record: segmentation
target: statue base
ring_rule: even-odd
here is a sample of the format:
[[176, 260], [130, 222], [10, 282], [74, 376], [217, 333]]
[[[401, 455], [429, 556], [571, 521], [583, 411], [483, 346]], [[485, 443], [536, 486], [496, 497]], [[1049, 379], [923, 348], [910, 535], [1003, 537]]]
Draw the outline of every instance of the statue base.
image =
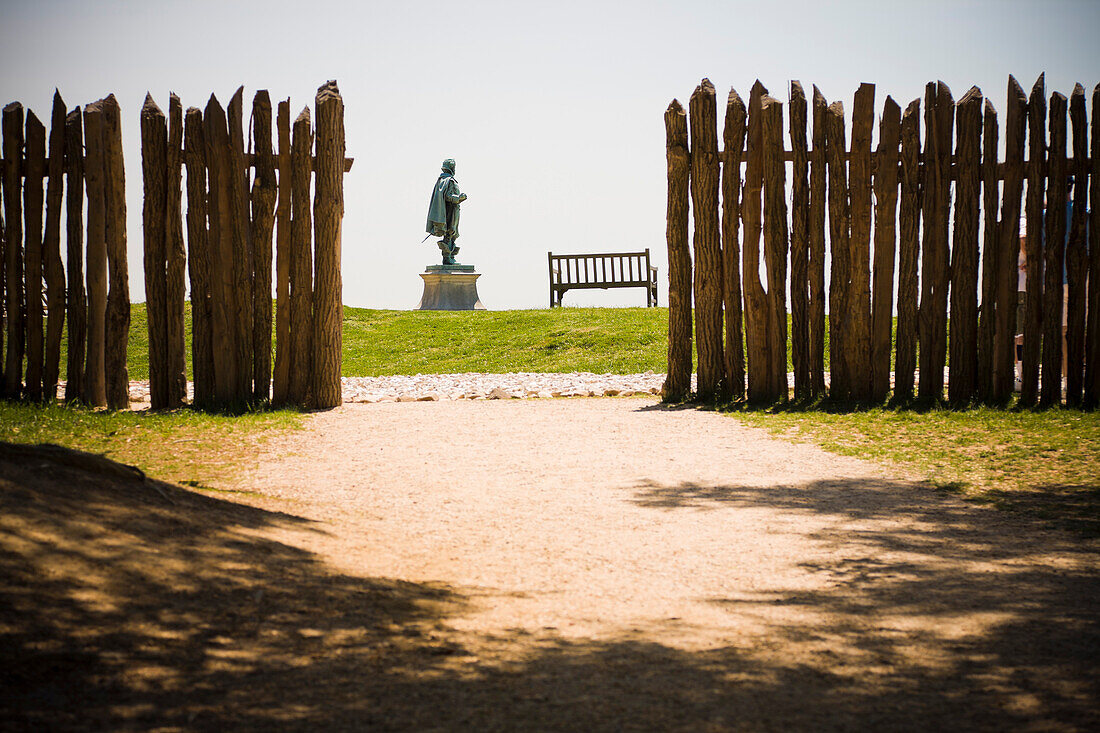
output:
[[414, 310], [446, 310], [450, 311], [471, 310], [485, 310], [477, 292], [476, 281], [480, 276], [472, 265], [454, 264], [456, 265], [429, 265], [420, 276], [424, 281], [424, 289], [420, 301]]

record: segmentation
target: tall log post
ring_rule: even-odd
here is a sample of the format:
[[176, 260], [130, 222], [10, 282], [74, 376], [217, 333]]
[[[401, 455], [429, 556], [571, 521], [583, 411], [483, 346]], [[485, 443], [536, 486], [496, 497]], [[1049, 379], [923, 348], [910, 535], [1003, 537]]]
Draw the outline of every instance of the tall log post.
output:
[[84, 140], [81, 108], [77, 107], [65, 117], [65, 174], [67, 273], [67, 353], [65, 401], [71, 403], [83, 400], [85, 379], [84, 364], [87, 347], [87, 300], [84, 285], [84, 243], [83, 230], [84, 214], [83, 210], [84, 194]]
[[233, 276], [233, 220], [230, 213], [230, 188], [232, 184], [228, 156], [229, 141], [225, 112], [216, 98], [212, 94], [203, 113], [203, 131], [208, 181], [207, 213], [209, 226], [211, 312], [214, 377], [214, 405], [223, 409], [235, 406], [239, 399], [237, 391], [238, 378], [237, 371], [245, 366], [239, 365], [235, 334], [237, 298]]
[[[317, 116], [316, 149], [316, 177], [314, 210], [315, 274], [312, 324], [311, 407], [326, 409], [341, 405], [342, 332], [341, 227], [344, 210], [343, 183], [345, 151], [344, 105], [335, 81], [329, 81], [318, 89], [315, 100]], [[270, 304], [270, 273], [269, 269], [267, 297]], [[270, 344], [270, 325], [267, 338]]]
[[901, 109], [889, 95], [885, 102], [880, 127], [876, 161], [873, 167], [873, 184], [875, 197], [874, 234], [874, 263], [871, 326], [871, 399], [877, 402], [886, 401], [890, 388], [890, 374], [893, 330], [894, 294], [893, 290], [897, 244], [896, 237]]
[[120, 108], [113, 94], [104, 99], [103, 131], [104, 147], [104, 181], [106, 246], [108, 263], [109, 290], [106, 307], [105, 353], [106, 393], [108, 407], [113, 410], [129, 409], [129, 382], [127, 364], [127, 350], [130, 321], [129, 283], [127, 257], [125, 182]]
[[1024, 91], [1015, 78], [1010, 75], [1007, 87], [1004, 178], [1002, 191], [1001, 220], [998, 235], [997, 301], [998, 307], [994, 332], [994, 382], [993, 403], [1005, 404], [1011, 399], [1014, 390], [1016, 353], [1015, 336], [1018, 332], [1018, 259], [1020, 255], [1020, 216], [1024, 174], [1025, 128], [1028, 106]]
[[786, 303], [789, 236], [786, 201], [785, 170], [783, 155], [783, 124], [782, 103], [767, 95], [762, 102], [765, 179], [764, 184], [764, 217], [765, 261], [768, 280], [767, 306], [768, 322], [768, 361], [770, 368], [768, 383], [769, 401], [786, 401], [788, 397], [787, 364], [787, 310]]
[[[1071, 126], [1073, 133], [1073, 193], [1072, 214], [1065, 254], [1068, 292], [1066, 332], [1066, 406], [1081, 407], [1085, 358], [1086, 296], [1088, 266], [1087, 239], [1088, 143], [1084, 87], [1077, 83], [1071, 95], [1069, 109]], [[1100, 287], [1100, 283], [1094, 283], [1094, 287]]]
[[168, 145], [166, 166], [165, 231], [165, 257], [166, 261], [165, 302], [166, 337], [165, 346], [166, 388], [166, 408], [182, 407], [187, 395], [185, 312], [186, 285], [185, 276], [187, 257], [184, 241], [181, 202], [183, 127], [182, 105], [178, 96], [171, 93], [169, 102], [168, 131]]
[[65, 311], [65, 274], [60, 247], [60, 228], [64, 183], [65, 131], [66, 105], [55, 88], [49, 138], [48, 180], [46, 200], [46, 214], [43, 244], [43, 264], [45, 272], [47, 299], [47, 326], [43, 370], [43, 400], [50, 403], [56, 400], [60, 367], [60, 346], [64, 331]]
[[689, 159], [687, 117], [680, 103], [674, 99], [665, 111], [667, 183], [666, 239], [668, 251], [669, 273], [669, 310], [667, 375], [664, 387], [664, 400], [671, 402], [681, 402], [689, 396], [691, 384], [692, 358], [692, 265], [688, 242]]
[[276, 350], [272, 389], [272, 404], [279, 406], [287, 403], [290, 357], [290, 260], [291, 214], [291, 168], [289, 99], [279, 103], [277, 114], [278, 158], [278, 187], [276, 253], [276, 299], [275, 316]]
[[826, 395], [824, 378], [826, 290], [824, 277], [825, 269], [825, 226], [827, 170], [825, 125], [828, 105], [818, 88], [813, 86], [812, 158], [810, 180], [808, 231], [809, 259], [809, 364], [811, 397], [820, 398]]
[[793, 155], [790, 245], [791, 255], [791, 351], [794, 375], [794, 395], [796, 400], [806, 400], [812, 393], [810, 376], [809, 289], [808, 265], [810, 252], [809, 237], [809, 203], [806, 96], [799, 81], [792, 81], [790, 88], [789, 119], [790, 136]]
[[742, 271], [744, 294], [744, 311], [747, 364], [747, 398], [750, 403], [761, 403], [769, 401], [767, 376], [770, 372], [767, 344], [767, 307], [766, 298], [759, 274], [760, 266], [760, 239], [762, 231], [762, 196], [764, 173], [761, 102], [768, 90], [757, 80], [751, 90], [749, 103], [746, 146], [746, 164], [741, 213], [744, 232], [742, 255]]
[[866, 402], [872, 395], [873, 374], [871, 347], [872, 340], [870, 274], [872, 168], [871, 163], [871, 142], [874, 119], [875, 85], [863, 82], [856, 92], [852, 111], [852, 137], [849, 170], [850, 228], [850, 281], [848, 289], [848, 304], [844, 315], [849, 321], [852, 338], [848, 352], [852, 358], [852, 369], [849, 375], [853, 399]]
[[290, 284], [291, 288], [290, 322], [291, 361], [289, 369], [288, 400], [291, 404], [302, 405], [307, 404], [311, 368], [310, 363], [312, 352], [311, 339], [312, 285], [311, 238], [312, 225], [309, 192], [313, 140], [309, 108], [305, 107], [296, 119], [293, 128], [292, 153], [292, 216]]
[[44, 351], [43, 286], [43, 185], [46, 172], [46, 131], [44, 126], [32, 111], [28, 110], [26, 121], [26, 144], [24, 168], [23, 197], [24, 225], [24, 300], [27, 340], [25, 395], [32, 401], [41, 401]]
[[847, 173], [845, 163], [846, 147], [843, 106], [840, 101], [829, 105], [826, 123], [826, 151], [829, 181], [829, 213], [831, 268], [829, 295], [830, 307], [830, 353], [831, 375], [830, 396], [833, 400], [846, 401], [854, 397], [851, 384], [851, 351], [853, 347], [847, 310], [849, 285], [851, 275], [850, 214]]
[[1092, 203], [1089, 217], [1088, 232], [1089, 261], [1088, 266], [1088, 294], [1086, 336], [1086, 362], [1083, 403], [1086, 408], [1093, 409], [1100, 405], [1100, 83], [1092, 93], [1092, 106], [1090, 156], [1091, 162], [1089, 197]]
[[1026, 291], [1023, 330], [1022, 378], [1019, 405], [1026, 407], [1036, 404], [1038, 396], [1042, 325], [1042, 304], [1043, 232], [1045, 200], [1046, 130], [1045, 74], [1041, 74], [1032, 88], [1028, 103], [1028, 152], [1025, 255], [1026, 267], [1025, 287]]
[[248, 199], [249, 187], [249, 171], [244, 158], [243, 107], [243, 85], [234, 94], [227, 107], [228, 143], [227, 175], [229, 190], [229, 229], [232, 245], [232, 276], [233, 288], [237, 294], [233, 322], [234, 342], [236, 346], [237, 378], [234, 391], [234, 400], [242, 405], [252, 399], [253, 330], [254, 313], [252, 293], [253, 285], [253, 256], [249, 231]]
[[275, 160], [272, 148], [272, 112], [269, 93], [261, 89], [254, 97], [252, 113], [256, 171], [251, 194], [252, 221], [251, 234], [254, 259], [253, 302], [254, 319], [252, 336], [254, 348], [252, 401], [258, 405], [269, 401], [271, 382], [272, 302], [272, 240], [277, 192]]
[[[6, 266], [7, 256], [6, 227], [4, 220], [2, 195], [3, 196], [4, 179], [8, 165], [0, 165], [0, 398], [4, 397], [4, 385], [3, 370], [5, 361], [4, 354], [4, 344], [6, 336]], [[2, 142], [0, 142], [0, 160], [3, 160]]]
[[105, 365], [105, 339], [107, 295], [107, 258], [104, 153], [104, 100], [88, 104], [84, 109], [85, 155], [85, 176], [88, 204], [86, 274], [88, 314], [87, 349], [84, 402], [92, 407], [105, 407], [107, 403]]
[[978, 329], [976, 398], [983, 403], [992, 405], [994, 392], [994, 339], [996, 312], [1008, 306], [999, 300], [997, 276], [999, 267], [998, 246], [998, 204], [999, 186], [997, 168], [999, 135], [998, 130], [997, 114], [991, 102], [987, 98], [984, 103], [983, 116], [981, 175], [982, 183], [983, 233], [981, 252], [981, 300]]
[[188, 267], [192, 316], [192, 344], [193, 404], [201, 408], [210, 408], [214, 403], [215, 372], [214, 359], [211, 286], [211, 242], [207, 224], [208, 214], [205, 147], [202, 112], [193, 106], [187, 110], [185, 118], [185, 161], [187, 173], [187, 223]]
[[746, 130], [746, 107], [740, 96], [731, 88], [727, 102], [724, 124], [723, 143], [727, 156], [722, 169], [722, 232], [723, 298], [725, 316], [724, 381], [724, 398], [743, 399], [745, 395], [745, 363], [744, 358], [742, 293], [740, 269], [740, 247], [739, 240], [741, 172], [741, 162]]
[[978, 238], [981, 173], [981, 123], [982, 94], [977, 87], [973, 87], [958, 101], [956, 113], [956, 172], [953, 241], [951, 267], [949, 347], [950, 350], [948, 394], [949, 403], [957, 407], [967, 406], [974, 397], [977, 378], [977, 328]]
[[923, 178], [919, 158], [921, 151], [920, 128], [920, 99], [911, 101], [902, 116], [901, 127], [901, 156], [899, 218], [899, 254], [897, 311], [898, 315], [896, 339], [894, 401], [903, 403], [913, 399], [918, 337], [918, 280], [919, 234], [922, 199]]
[[724, 367], [722, 339], [722, 258], [718, 220], [719, 166], [717, 144], [715, 90], [709, 79], [703, 79], [690, 98], [689, 107], [691, 146], [691, 175], [690, 182], [694, 231], [693, 245], [694, 255], [695, 335], [698, 354], [697, 395], [700, 401], [712, 401], [719, 395]]
[[3, 192], [5, 215], [5, 286], [6, 344], [4, 373], [3, 396], [10, 399], [20, 398], [22, 391], [22, 371], [25, 345], [24, 336], [25, 330], [23, 292], [23, 226], [22, 203], [24, 128], [24, 111], [21, 104], [14, 102], [4, 107], [2, 114], [3, 156], [7, 163], [3, 172], [4, 180]]
[[168, 390], [166, 279], [166, 221], [167, 185], [166, 172], [168, 149], [166, 117], [148, 92], [140, 115], [141, 129], [143, 186], [143, 256], [149, 352], [150, 405], [153, 410], [161, 410], [169, 406]]
[[947, 344], [947, 313], [950, 276], [950, 258], [948, 242], [949, 214], [951, 204], [950, 163], [954, 104], [949, 88], [942, 82], [928, 84], [926, 91], [926, 126], [925, 169], [923, 204], [924, 234], [922, 245], [922, 294], [920, 306], [920, 344], [919, 357], [920, 371], [918, 394], [922, 400], [942, 400]]
[[1067, 190], [1067, 144], [1066, 125], [1067, 101], [1065, 95], [1055, 92], [1050, 96], [1049, 121], [1050, 139], [1045, 220], [1044, 270], [1044, 283], [1042, 303], [1042, 365], [1039, 404], [1045, 406], [1060, 404], [1062, 399], [1063, 327], [1064, 287]]

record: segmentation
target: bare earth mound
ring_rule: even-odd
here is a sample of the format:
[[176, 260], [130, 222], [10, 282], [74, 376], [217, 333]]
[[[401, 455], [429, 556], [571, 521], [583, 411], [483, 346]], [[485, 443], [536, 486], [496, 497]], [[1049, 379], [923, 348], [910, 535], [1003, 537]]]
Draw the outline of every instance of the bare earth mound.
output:
[[274, 441], [225, 500], [133, 478], [91, 478], [74, 468], [0, 461], [0, 662], [7, 678], [0, 694], [0, 721], [77, 728], [592, 729], [1096, 729], [1100, 724], [1100, 549], [1097, 543], [945, 497], [878, 466], [779, 441], [712, 412], [670, 409], [639, 399], [354, 404], [310, 417], [308, 429]]

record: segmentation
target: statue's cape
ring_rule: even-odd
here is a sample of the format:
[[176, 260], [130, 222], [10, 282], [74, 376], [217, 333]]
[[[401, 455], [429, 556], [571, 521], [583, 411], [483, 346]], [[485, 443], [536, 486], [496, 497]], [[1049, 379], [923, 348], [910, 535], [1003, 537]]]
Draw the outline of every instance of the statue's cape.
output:
[[448, 173], [441, 173], [433, 189], [428, 212], [425, 232], [433, 236], [444, 236], [449, 229], [454, 231], [454, 238], [458, 237], [459, 208], [457, 204], [451, 207], [451, 221], [448, 223], [447, 198], [456, 199], [460, 194], [457, 180]]

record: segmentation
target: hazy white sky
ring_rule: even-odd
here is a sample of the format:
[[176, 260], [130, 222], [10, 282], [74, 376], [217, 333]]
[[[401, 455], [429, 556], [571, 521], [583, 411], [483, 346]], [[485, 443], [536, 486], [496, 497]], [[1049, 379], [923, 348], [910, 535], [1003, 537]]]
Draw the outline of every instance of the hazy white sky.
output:
[[[876, 82], [878, 111], [888, 93], [903, 107], [931, 80], [945, 80], [957, 97], [976, 84], [1003, 110], [1007, 74], [1014, 73], [1027, 90], [1044, 69], [1049, 90], [1068, 94], [1078, 80], [1090, 91], [1100, 79], [1100, 2], [1012, 2], [704, 2], [463, 2], [208, 1], [64, 2], [57, 0], [1, 0], [0, 5], [0, 105], [17, 99], [48, 121], [53, 88], [58, 87], [70, 108], [115, 93], [122, 107], [128, 190], [130, 268], [134, 301], [143, 301], [139, 113], [146, 90], [166, 109], [169, 92], [179, 94], [185, 106], [203, 106], [212, 91], [224, 104], [242, 83], [248, 105], [256, 89], [269, 89], [274, 102], [290, 97], [294, 117], [326, 79], [337, 79], [346, 104], [347, 152], [357, 163], [346, 178], [343, 241], [344, 302], [353, 306], [405, 309], [415, 306], [422, 286], [418, 273], [440, 258], [431, 241], [420, 245], [430, 191], [444, 157], [456, 158], [458, 180], [470, 199], [463, 205], [460, 262], [477, 265], [481, 298], [490, 309], [548, 307], [547, 252], [651, 250], [660, 271], [662, 306], [666, 301], [664, 109], [674, 96], [685, 102], [702, 76], [714, 81], [721, 105], [731, 85], [745, 96], [756, 77], [784, 102], [790, 78], [819, 86], [829, 101], [842, 100], [848, 110], [859, 82]], [[642, 290], [570, 292], [566, 304], [644, 305]]]

